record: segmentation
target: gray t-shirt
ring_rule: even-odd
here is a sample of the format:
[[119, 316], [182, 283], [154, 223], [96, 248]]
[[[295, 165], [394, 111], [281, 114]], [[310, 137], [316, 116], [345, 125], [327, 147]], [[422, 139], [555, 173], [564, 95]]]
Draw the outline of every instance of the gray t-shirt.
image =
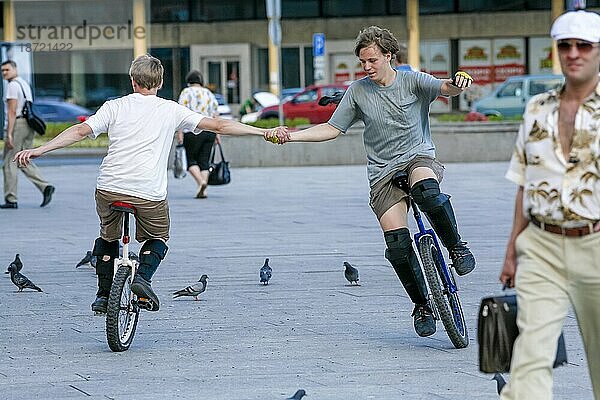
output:
[[367, 174], [371, 186], [397, 167], [408, 162], [419, 155], [435, 157], [435, 147], [432, 141], [429, 123], [429, 110], [431, 102], [441, 94], [441, 86], [444, 81], [424, 73], [398, 70], [396, 78], [390, 86], [382, 87], [376, 84], [366, 77], [352, 83], [344, 95], [341, 101], [328, 123], [344, 133], [358, 120], [362, 120], [365, 125], [363, 139], [367, 157]]

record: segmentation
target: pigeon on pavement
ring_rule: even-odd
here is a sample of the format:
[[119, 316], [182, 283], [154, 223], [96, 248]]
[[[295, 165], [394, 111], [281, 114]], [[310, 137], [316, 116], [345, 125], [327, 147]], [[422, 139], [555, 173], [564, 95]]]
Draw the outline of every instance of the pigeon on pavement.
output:
[[79, 267], [89, 263], [91, 266], [95, 268], [96, 260], [96, 256], [92, 255], [92, 251], [87, 251], [85, 256], [77, 263], [76, 268], [80, 268]]
[[139, 263], [140, 262], [139, 257], [135, 252], [131, 251], [129, 251], [128, 254], [129, 259], [135, 261]]
[[262, 284], [267, 285], [272, 275], [272, 269], [269, 265], [269, 258], [266, 258], [264, 264], [260, 270], [260, 283], [264, 283]]
[[288, 398], [288, 400], [301, 400], [305, 395], [306, 397], [306, 393], [304, 389], [300, 389], [296, 391], [296, 392], [293, 396]]
[[18, 292], [20, 292], [26, 288], [37, 290], [38, 292], [42, 292], [42, 289], [37, 286], [26, 277], [18, 271], [17, 265], [13, 262], [8, 268], [10, 272], [11, 276], [11, 281], [19, 288]]
[[497, 385], [497, 393], [500, 394], [502, 390], [506, 383], [506, 381], [501, 374], [497, 373], [496, 372], [492, 379], [493, 380], [495, 380]]
[[345, 268], [344, 274], [346, 279], [352, 284], [353, 282], [357, 284], [358, 286], [359, 277], [359, 273], [358, 269], [354, 267], [350, 264], [348, 262], [344, 262], [343, 264]]
[[12, 261], [7, 270], [6, 272], [5, 270], [5, 274], [9, 274], [11, 270], [10, 267], [14, 265], [16, 268], [16, 272], [20, 272], [23, 266], [23, 265], [20, 259], [20, 255], [18, 254], [16, 254], [14, 261]]
[[209, 278], [205, 273], [200, 278], [196, 284], [188, 286], [185, 288], [177, 291], [173, 293], [173, 299], [183, 296], [191, 296], [195, 297], [196, 302], [198, 300], [198, 296], [206, 290], [207, 281], [205, 280]]

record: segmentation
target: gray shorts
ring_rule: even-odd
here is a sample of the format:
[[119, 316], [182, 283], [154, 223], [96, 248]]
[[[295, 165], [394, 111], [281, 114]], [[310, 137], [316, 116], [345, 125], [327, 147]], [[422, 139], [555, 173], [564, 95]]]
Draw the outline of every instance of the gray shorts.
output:
[[404, 170], [410, 175], [415, 168], [422, 167], [426, 167], [432, 170], [437, 177], [439, 183], [443, 178], [444, 166], [434, 158], [423, 156], [417, 156], [406, 165], [394, 170], [373, 185], [370, 191], [370, 205], [378, 220], [382, 217], [384, 213], [396, 204], [404, 200], [409, 195], [392, 184], [392, 178], [395, 173]]
[[120, 201], [128, 203], [136, 207], [136, 239], [139, 243], [151, 239], [161, 239], [166, 242], [169, 238], [170, 221], [168, 204], [167, 200], [155, 201], [147, 200], [132, 196], [96, 189], [95, 195], [97, 213], [100, 219], [100, 236], [107, 241], [112, 241], [119, 240], [122, 235], [122, 224], [123, 220], [121, 212], [110, 210], [110, 204], [116, 201]]

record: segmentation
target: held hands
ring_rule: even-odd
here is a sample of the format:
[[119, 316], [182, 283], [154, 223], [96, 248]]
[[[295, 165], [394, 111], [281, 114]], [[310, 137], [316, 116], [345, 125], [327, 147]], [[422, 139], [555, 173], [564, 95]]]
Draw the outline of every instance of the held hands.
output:
[[275, 128], [266, 130], [264, 133], [264, 139], [274, 144], [283, 144], [291, 140], [290, 135], [288, 131], [288, 126], [280, 126]]
[[464, 90], [471, 86], [473, 82], [473, 78], [467, 73], [463, 71], [460, 71], [456, 72], [452, 80], [451, 84], [456, 87], [462, 90]]

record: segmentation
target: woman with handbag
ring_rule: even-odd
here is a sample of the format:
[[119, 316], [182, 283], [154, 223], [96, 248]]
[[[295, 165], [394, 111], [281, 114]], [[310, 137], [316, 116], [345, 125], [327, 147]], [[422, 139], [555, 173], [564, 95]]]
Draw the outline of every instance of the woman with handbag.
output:
[[[209, 161], [212, 148], [215, 142], [220, 143], [219, 135], [212, 132], [205, 131], [198, 135], [196, 135], [191, 132], [184, 132], [180, 130], [177, 134], [178, 143], [184, 145], [186, 151], [187, 165], [187, 169], [196, 182], [197, 188], [195, 197], [201, 199], [207, 198], [206, 189], [208, 184], [209, 170]], [[203, 86], [204, 82], [202, 74], [196, 70], [192, 70], [187, 74], [186, 79], [188, 87], [184, 88], [180, 94], [178, 102], [193, 111], [209, 117], [218, 117], [218, 103], [214, 95], [210, 90]]]

